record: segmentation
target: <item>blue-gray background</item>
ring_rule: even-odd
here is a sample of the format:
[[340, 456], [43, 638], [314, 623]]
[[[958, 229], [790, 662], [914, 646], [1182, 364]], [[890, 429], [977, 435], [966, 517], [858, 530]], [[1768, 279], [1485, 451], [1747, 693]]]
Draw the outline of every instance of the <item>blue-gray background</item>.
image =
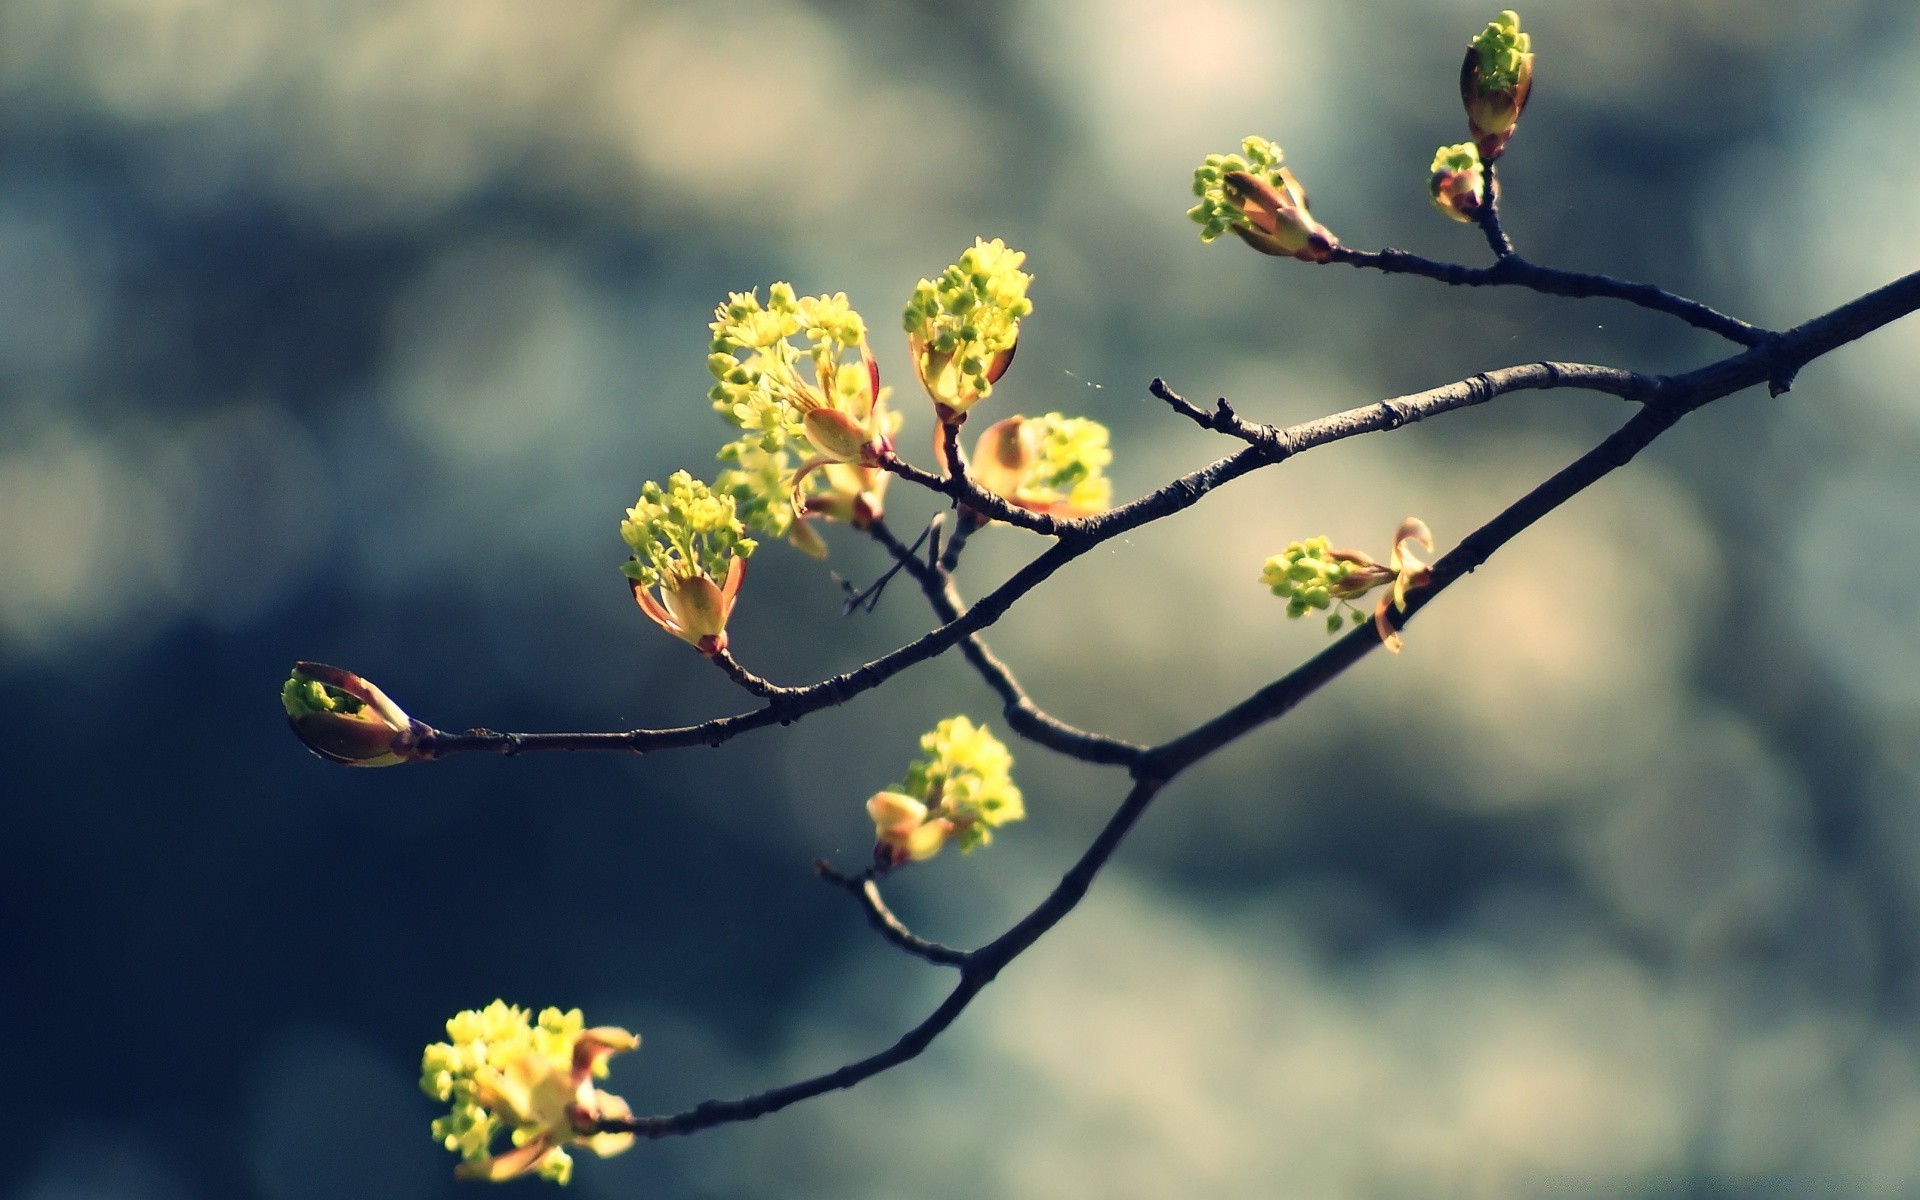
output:
[[[1225, 450], [1145, 397], [1152, 375], [1261, 419], [1294, 420], [1538, 356], [1679, 369], [1725, 351], [1714, 339], [1617, 305], [1457, 290], [1201, 246], [1182, 216], [1191, 165], [1253, 131], [1277, 139], [1340, 237], [1480, 262], [1484, 246], [1430, 211], [1422, 186], [1434, 145], [1463, 136], [1453, 83], [1461, 47], [1492, 11], [1457, 0], [1328, 5], [1301, 0], [631, 3], [620, 0], [9, 0], [0, 10], [0, 1042], [1, 1195], [31, 1200], [454, 1195], [414, 1065], [449, 1013], [494, 999], [572, 1006], [645, 1035], [610, 1085], [647, 1113], [761, 1089], [883, 1046], [929, 1007], [946, 978], [884, 949], [806, 863], [863, 856], [865, 795], [893, 780], [933, 721], [963, 710], [998, 724], [987, 693], [956, 664], [925, 665], [850, 706], [710, 752], [346, 772], [307, 757], [285, 732], [274, 693], [296, 657], [355, 667], [435, 724], [543, 730], [689, 723], [742, 705], [715, 672], [632, 610], [615, 523], [644, 480], [710, 465], [723, 431], [703, 400], [707, 314], [724, 293], [784, 278], [862, 307], [892, 382], [908, 383], [894, 316], [913, 284], [983, 234], [1028, 250], [1037, 311], [992, 410], [1085, 413], [1113, 426], [1123, 499]], [[1807, 370], [1789, 398], [1728, 400], [1526, 535], [1348, 679], [1173, 787], [1087, 901], [913, 1067], [771, 1119], [580, 1166], [585, 1197], [1364, 1197], [1893, 1195], [1920, 1190], [1920, 752], [1918, 327], [1908, 322]], [[1535, 101], [1503, 172], [1511, 231], [1536, 259], [1659, 281], [1771, 326], [1795, 322], [1915, 267], [1920, 24], [1907, 0], [1561, 0], [1525, 10], [1541, 56]], [[1253, 582], [1265, 555], [1315, 532], [1376, 549], [1410, 511], [1449, 544], [1624, 417], [1615, 400], [1538, 394], [1310, 455], [1077, 564], [993, 632], [1040, 701], [1073, 721], [1153, 740], [1192, 724], [1320, 646]], [[1118, 798], [1118, 780], [1015, 745], [1032, 816], [984, 854], [916, 867], [892, 892], [929, 935], [983, 939], [1039, 897]], [[875, 617], [842, 621], [828, 572], [774, 545], [757, 558], [733, 639], [750, 666], [796, 683], [874, 656], [925, 627], [916, 595], [896, 588]], [[963, 581], [977, 595], [1033, 549], [1004, 529], [977, 541]], [[865, 582], [879, 557], [841, 531], [830, 567]], [[901, 385], [908, 453], [927, 458], [918, 394]], [[899, 494], [902, 529], [934, 510]]]

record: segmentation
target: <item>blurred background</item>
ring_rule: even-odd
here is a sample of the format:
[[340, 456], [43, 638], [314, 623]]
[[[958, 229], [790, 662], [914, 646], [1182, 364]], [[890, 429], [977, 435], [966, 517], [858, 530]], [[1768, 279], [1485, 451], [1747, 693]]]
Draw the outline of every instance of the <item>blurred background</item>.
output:
[[[309, 757], [285, 731], [276, 691], [296, 657], [353, 667], [443, 728], [610, 729], [689, 723], [746, 706], [716, 671], [633, 610], [616, 523], [644, 480], [712, 466], [726, 431], [705, 402], [706, 321], [727, 290], [848, 291], [909, 416], [902, 447], [924, 463], [930, 430], [895, 329], [907, 293], [981, 235], [1027, 250], [1037, 309], [992, 409], [1088, 415], [1112, 425], [1123, 500], [1228, 450], [1146, 396], [1148, 379], [1288, 422], [1540, 356], [1682, 370], [1728, 347], [1618, 304], [1463, 291], [1201, 245], [1183, 215], [1192, 165], [1253, 132], [1273, 137], [1343, 240], [1481, 263], [1486, 247], [1424, 197], [1432, 148], [1465, 136], [1454, 83], [1462, 48], [1494, 9], [1458, 1], [1094, 1], [4, 0], [0, 32], [0, 1070], [0, 1195], [32, 1200], [461, 1196], [415, 1083], [419, 1052], [453, 1012], [502, 997], [640, 1031], [609, 1086], [646, 1113], [762, 1090], [885, 1046], [943, 995], [949, 976], [888, 951], [807, 863], [865, 859], [864, 798], [897, 778], [936, 719], [965, 711], [1005, 732], [987, 692], [955, 661], [923, 665], [854, 704], [711, 751], [347, 772]], [[1879, 1196], [1920, 1192], [1920, 638], [1911, 603], [1920, 586], [1920, 323], [1908, 320], [1805, 370], [1790, 396], [1723, 401], [1527, 534], [1421, 618], [1398, 660], [1382, 655], [1171, 788], [1077, 913], [1014, 966], [918, 1064], [755, 1123], [580, 1164], [582, 1197], [1114, 1197]], [[1536, 260], [1662, 283], [1767, 326], [1789, 326], [1916, 267], [1920, 18], [1908, 0], [1535, 0], [1537, 90], [1501, 173], [1509, 230]], [[1625, 418], [1617, 400], [1539, 393], [1308, 455], [1080, 561], [991, 632], [1040, 703], [1071, 721], [1147, 741], [1171, 736], [1281, 673], [1325, 643], [1255, 582], [1265, 556], [1314, 533], [1379, 552], [1408, 512], [1449, 545]], [[1121, 779], [1013, 743], [1031, 817], [982, 854], [916, 866], [889, 893], [923, 933], [966, 945], [988, 938], [1041, 897], [1120, 797]], [[796, 684], [874, 657], [927, 627], [918, 595], [897, 585], [872, 617], [841, 618], [839, 580], [870, 582], [881, 557], [841, 529], [826, 569], [777, 545], [757, 556], [732, 641], [748, 666]], [[962, 585], [978, 596], [1036, 550], [1024, 534], [995, 529], [969, 548]], [[896, 488], [892, 523], [912, 534], [936, 508]]]

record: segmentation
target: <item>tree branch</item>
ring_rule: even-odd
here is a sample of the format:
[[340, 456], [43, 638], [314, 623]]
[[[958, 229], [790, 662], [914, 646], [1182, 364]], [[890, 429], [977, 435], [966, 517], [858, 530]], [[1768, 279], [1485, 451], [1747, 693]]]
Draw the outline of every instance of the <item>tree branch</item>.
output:
[[[1139, 756], [1132, 765], [1134, 785], [1088, 848], [1034, 909], [992, 942], [972, 952], [951, 951], [962, 974], [959, 984], [931, 1014], [885, 1050], [829, 1072], [738, 1100], [706, 1102], [679, 1114], [601, 1122], [599, 1130], [663, 1137], [759, 1117], [824, 1092], [847, 1087], [914, 1058], [948, 1027], [997, 974], [1072, 911], [1151, 803], [1168, 783], [1207, 755], [1280, 716], [1373, 651], [1380, 638], [1372, 627], [1359, 627], [1292, 672], [1216, 716]], [[1775, 384], [1805, 363], [1920, 306], [1920, 274], [1916, 272], [1748, 351], [1689, 373], [1660, 380], [1651, 399], [1617, 431], [1484, 524], [1433, 565], [1429, 585], [1411, 594], [1399, 624], [1409, 620], [1440, 594], [1537, 521], [1629, 461], [1692, 410], [1765, 379]], [[895, 944], [918, 945], [921, 940], [897, 924], [875, 894], [867, 897], [870, 920]], [[1107, 514], [1118, 526], [1133, 518], [1122, 510]], [[1252, 446], [1226, 463], [1259, 452]], [[1186, 403], [1173, 397], [1167, 401], [1178, 409]], [[1048, 554], [1070, 548], [1057, 544]]]
[[1393, 248], [1370, 251], [1336, 246], [1331, 261], [1390, 274], [1412, 274], [1456, 286], [1516, 286], [1545, 294], [1575, 298], [1601, 297], [1621, 300], [1649, 310], [1676, 317], [1686, 323], [1745, 346], [1756, 345], [1770, 335], [1767, 331], [1650, 284], [1623, 281], [1602, 275], [1573, 272], [1537, 265], [1512, 252], [1488, 267], [1474, 268], [1436, 261]]
[[842, 873], [824, 859], [816, 859], [813, 865], [816, 874], [846, 891], [859, 902], [871, 925], [887, 941], [905, 952], [937, 965], [964, 967], [972, 957], [970, 953], [927, 940], [913, 933], [892, 912], [879, 893], [877, 881], [870, 872], [852, 876]]
[[[960, 642], [961, 653], [992, 690], [1000, 696], [1009, 726], [1026, 739], [1073, 758], [1090, 763], [1130, 766], [1146, 748], [1124, 740], [1078, 729], [1042, 710], [1032, 701], [1009, 669], [976, 633]], [[959, 620], [966, 611], [948, 574], [942, 568], [927, 564], [896, 538], [883, 522], [873, 522], [868, 533], [892, 554], [898, 564], [918, 581], [936, 615], [946, 624]]]

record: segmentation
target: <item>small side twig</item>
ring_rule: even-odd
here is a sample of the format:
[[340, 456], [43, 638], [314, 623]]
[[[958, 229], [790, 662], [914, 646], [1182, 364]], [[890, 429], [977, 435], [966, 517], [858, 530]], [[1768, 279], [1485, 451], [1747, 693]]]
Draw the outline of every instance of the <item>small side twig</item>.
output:
[[1486, 202], [1479, 207], [1476, 214], [1476, 222], [1498, 260], [1502, 260], [1516, 256], [1515, 247], [1503, 228], [1498, 210], [1498, 189], [1495, 176], [1496, 164], [1490, 161], [1484, 164]]
[[866, 915], [869, 923], [886, 941], [905, 952], [933, 964], [965, 968], [972, 952], [959, 950], [918, 936], [905, 926], [884, 902], [871, 871], [849, 876], [824, 859], [816, 859], [812, 867], [818, 876], [834, 884], [855, 898]]
[[1412, 274], [1454, 286], [1516, 286], [1545, 294], [1573, 298], [1601, 297], [1615, 299], [1671, 316], [1743, 346], [1754, 346], [1769, 337], [1771, 332], [1720, 312], [1704, 304], [1649, 284], [1625, 281], [1602, 275], [1568, 271], [1536, 265], [1514, 251], [1488, 267], [1474, 268], [1438, 261], [1390, 247], [1373, 252], [1342, 246], [1335, 247], [1331, 261], [1390, 274]]
[[[1146, 748], [1123, 739], [1080, 729], [1053, 716], [1033, 702], [1010, 669], [995, 656], [982, 637], [975, 633], [963, 640], [960, 647], [964, 658], [1003, 702], [1003, 713], [1012, 729], [1026, 739], [1067, 756], [1089, 763], [1130, 766]], [[936, 615], [947, 625], [959, 619], [967, 611], [953, 586], [951, 576], [936, 565], [924, 563], [881, 522], [874, 522], [868, 531], [920, 585]]]
[[948, 475], [937, 475], [914, 466], [891, 452], [880, 460], [879, 465], [891, 474], [947, 497], [961, 507], [971, 509], [991, 519], [1047, 536], [1063, 536], [1073, 531], [1082, 522], [1064, 520], [1016, 506], [981, 488], [965, 473], [955, 474], [950, 460]]
[[744, 690], [759, 698], [773, 700], [800, 695], [805, 689], [785, 687], [775, 684], [750, 671], [737, 661], [728, 650], [722, 649], [712, 656], [712, 660], [730, 679]]
[[[874, 611], [884, 587], [903, 569], [903, 564], [896, 556], [896, 561], [865, 589], [855, 592], [850, 584], [842, 583], [849, 593], [848, 599], [843, 603], [842, 615], [846, 616], [863, 609], [870, 613]], [[912, 552], [916, 552], [933, 535], [939, 520], [937, 515], [912, 544]]]

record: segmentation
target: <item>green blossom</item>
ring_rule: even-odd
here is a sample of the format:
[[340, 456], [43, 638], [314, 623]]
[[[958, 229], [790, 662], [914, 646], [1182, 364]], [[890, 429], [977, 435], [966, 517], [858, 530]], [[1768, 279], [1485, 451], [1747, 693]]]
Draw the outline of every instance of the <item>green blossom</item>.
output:
[[650, 480], [620, 526], [622, 537], [635, 555], [623, 568], [624, 573], [643, 586], [652, 587], [667, 581], [702, 577], [716, 581], [725, 577], [733, 559], [749, 557], [758, 544], [745, 536], [745, 527], [737, 517], [733, 496], [715, 493], [705, 484], [683, 470], [670, 476], [665, 487]]
[[1531, 71], [1531, 37], [1520, 30], [1520, 19], [1514, 10], [1503, 10], [1470, 44], [1476, 58], [1480, 87], [1490, 91], [1514, 91]]
[[1103, 470], [1112, 461], [1107, 428], [1098, 422], [1051, 413], [1039, 418], [1009, 417], [986, 429], [976, 444], [971, 469], [975, 483], [1013, 504], [1034, 511], [1065, 517], [1082, 517], [1102, 511], [1110, 504], [1112, 487]]
[[998, 239], [978, 240], [935, 280], [921, 279], [904, 311], [903, 320], [918, 375], [945, 420], [958, 415], [991, 393], [992, 387], [1011, 362], [1019, 335], [1019, 322], [1033, 311], [1027, 292], [1033, 276], [1020, 270], [1026, 256]]
[[793, 483], [795, 471], [792, 455], [784, 447], [769, 451], [761, 439], [747, 436], [723, 446], [718, 455], [720, 462], [735, 464], [721, 471], [716, 478], [714, 491], [732, 498], [737, 516], [747, 530], [768, 538], [785, 538], [797, 518]]
[[1334, 550], [1326, 536], [1290, 543], [1283, 552], [1266, 560], [1260, 579], [1274, 595], [1287, 600], [1287, 616], [1295, 619], [1313, 611], [1325, 611], [1327, 632], [1336, 634], [1349, 617], [1356, 626], [1369, 618], [1348, 602], [1376, 588], [1386, 587], [1372, 616], [1384, 644], [1397, 653], [1402, 642], [1388, 612], [1406, 612], [1408, 591], [1429, 585], [1432, 570], [1413, 550], [1417, 546], [1431, 551], [1433, 540], [1426, 524], [1410, 516], [1397, 528], [1389, 561], [1385, 565], [1359, 550]]
[[1444, 214], [1457, 221], [1471, 223], [1486, 199], [1486, 177], [1477, 146], [1473, 141], [1439, 147], [1430, 167], [1430, 195], [1435, 206]]
[[1251, 135], [1242, 141], [1242, 154], [1210, 154], [1195, 171], [1192, 188], [1200, 202], [1188, 211], [1189, 218], [1201, 226], [1201, 241], [1210, 243], [1228, 231], [1263, 253], [1315, 262], [1329, 261], [1338, 239], [1310, 216], [1305, 191], [1284, 164], [1282, 148], [1267, 139]]
[[732, 495], [716, 493], [684, 471], [671, 475], [665, 488], [650, 480], [620, 526], [622, 535], [634, 556], [621, 568], [630, 579], [636, 604], [657, 624], [711, 656], [726, 648], [725, 627], [744, 575], [745, 561], [758, 544], [746, 535]]
[[[618, 1027], [585, 1028], [580, 1010], [543, 1009], [536, 1020], [524, 1009], [497, 1000], [483, 1009], [462, 1011], [445, 1024], [450, 1041], [428, 1045], [423, 1053], [420, 1086], [428, 1096], [451, 1105], [450, 1112], [432, 1122], [432, 1137], [462, 1159], [457, 1176], [501, 1182], [530, 1172], [563, 1185], [571, 1179], [572, 1161], [564, 1146], [581, 1145], [604, 1157], [626, 1150], [633, 1142], [633, 1134], [580, 1132], [598, 1122], [630, 1118], [631, 1110], [621, 1098], [598, 1090], [594, 1081], [606, 1077], [609, 1056], [636, 1048], [640, 1039]], [[503, 1136], [510, 1147], [494, 1153]]]
[[1024, 817], [1023, 798], [1010, 776], [1012, 760], [1008, 749], [983, 726], [975, 726], [965, 715], [944, 720], [920, 740], [924, 756], [910, 765], [903, 782], [870, 798], [866, 808], [876, 827], [876, 861], [884, 867], [930, 858], [951, 840], [965, 852], [990, 842], [993, 829]]
[[1025, 490], [1031, 495], [1076, 511], [1096, 512], [1105, 509], [1111, 501], [1112, 485], [1103, 472], [1112, 460], [1107, 426], [1086, 418], [1067, 418], [1058, 413], [1049, 413], [1037, 419], [1042, 428], [1040, 459]]
[[1521, 32], [1517, 14], [1511, 10], [1502, 11], [1470, 44], [1461, 67], [1460, 89], [1471, 132], [1483, 162], [1492, 163], [1502, 154], [1530, 95], [1534, 61], [1530, 35]]
[[[1311, 611], [1323, 611], [1342, 601], [1340, 611], [1330, 613], [1327, 623], [1330, 632], [1338, 631], [1348, 607], [1343, 603], [1381, 581], [1371, 579], [1363, 569], [1363, 556], [1356, 553], [1334, 551], [1328, 538], [1324, 536], [1290, 543], [1282, 553], [1271, 557], [1265, 563], [1260, 581], [1276, 596], [1287, 600], [1287, 616], [1298, 619]], [[1352, 614], [1356, 625], [1367, 618], [1357, 611]]]
[[1186, 215], [1201, 226], [1202, 242], [1212, 242], [1234, 227], [1248, 225], [1238, 200], [1228, 194], [1225, 178], [1229, 172], [1246, 173], [1277, 187], [1282, 181], [1284, 154], [1280, 146], [1260, 136], [1247, 136], [1242, 143], [1243, 154], [1209, 154], [1195, 171], [1192, 188], [1199, 201]]
[[887, 448], [888, 428], [877, 368], [867, 346], [865, 324], [843, 293], [798, 298], [788, 283], [776, 282], [763, 306], [754, 292], [734, 293], [716, 309], [708, 367], [716, 382], [708, 393], [717, 412], [773, 454], [805, 438], [815, 453], [831, 461], [868, 461]]

